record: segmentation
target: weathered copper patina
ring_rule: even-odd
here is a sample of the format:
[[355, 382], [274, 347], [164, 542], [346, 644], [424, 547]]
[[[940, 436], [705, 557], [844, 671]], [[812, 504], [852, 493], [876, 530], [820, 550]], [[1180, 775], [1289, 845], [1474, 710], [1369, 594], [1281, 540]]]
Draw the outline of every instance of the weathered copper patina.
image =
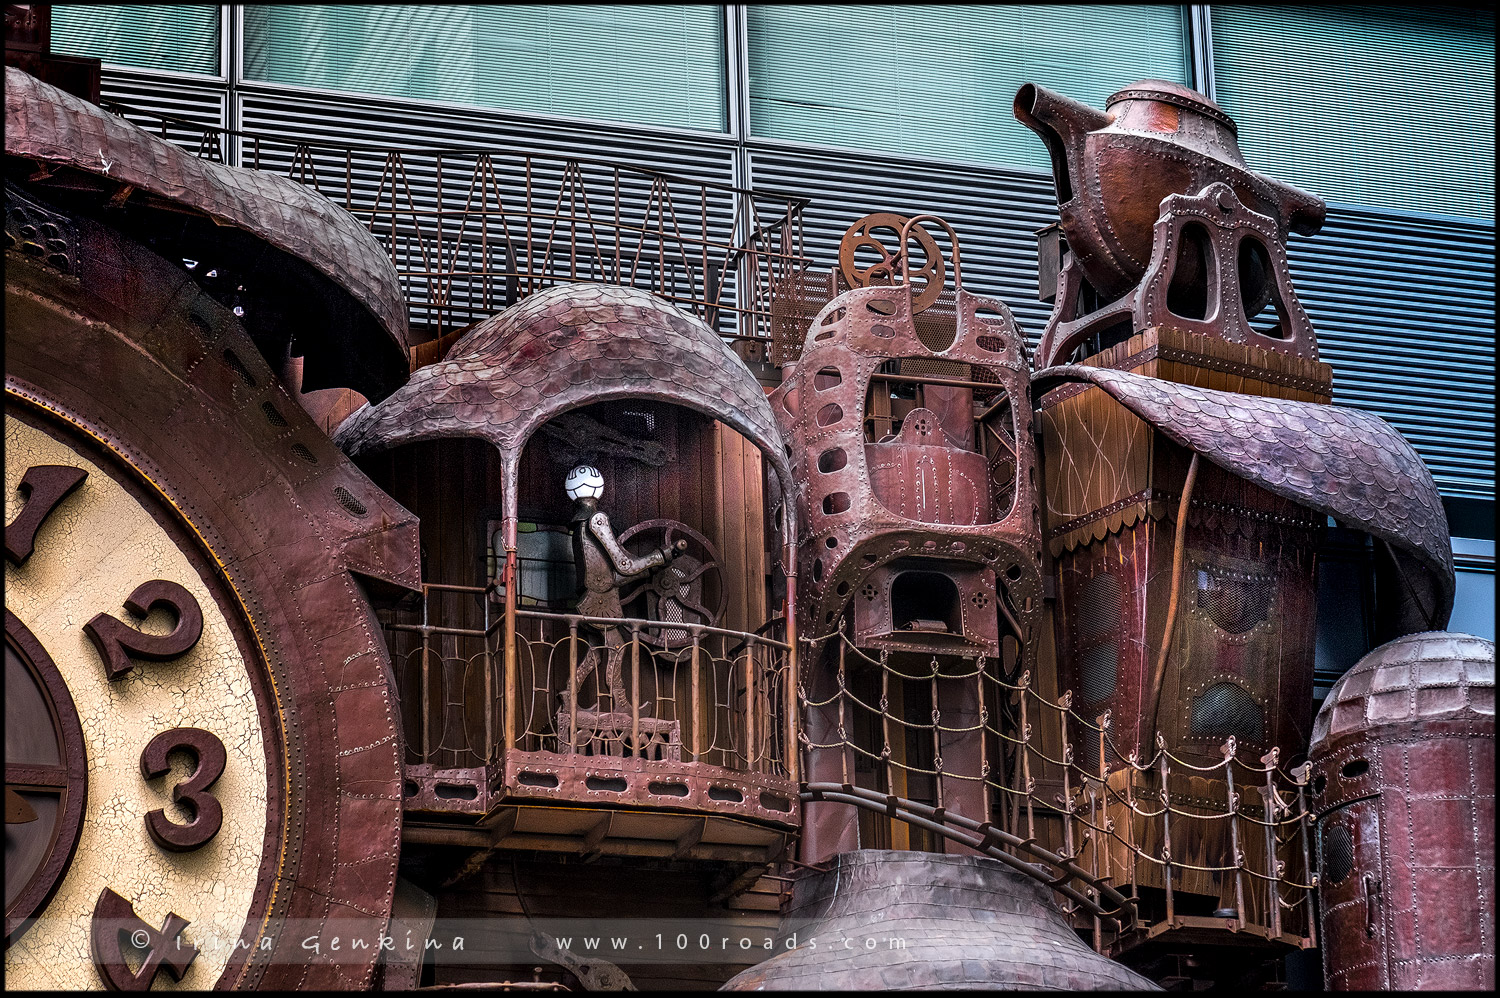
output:
[[1247, 169], [1237, 146], [1235, 125], [1210, 99], [1183, 86], [1162, 81], [1145, 81], [1113, 95], [1103, 113], [1028, 83], [1014, 102], [1016, 117], [1043, 137], [1053, 161], [1063, 240], [1039, 237], [1040, 272], [1052, 276], [1055, 285], [1041, 290], [1056, 303], [1037, 350], [1037, 366], [1046, 367], [1091, 355], [1145, 329], [1165, 326], [1316, 362], [1316, 336], [1291, 284], [1285, 251], [1289, 232], [1312, 234], [1320, 228], [1326, 206], [1318, 198]]
[[[635, 618], [631, 592], [609, 599], [611, 580], [595, 579], [606, 590], [604, 600], [586, 597], [583, 617], [518, 607], [514, 575], [521, 503], [543, 504], [564, 493], [564, 474], [549, 483], [528, 478], [524, 500], [520, 493], [522, 462], [556, 450], [555, 436], [528, 444], [547, 423], [562, 415], [572, 432], [592, 425], [571, 410], [593, 405], [598, 414], [615, 402], [641, 402], [665, 424], [668, 409], [717, 420], [743, 440], [756, 486], [754, 507], [734, 511], [761, 524], [791, 483], [786, 451], [760, 384], [714, 330], [660, 298], [637, 289], [588, 283], [549, 287], [475, 327], [456, 342], [445, 359], [419, 369], [390, 399], [354, 412], [335, 433], [335, 442], [359, 461], [418, 442], [483, 441], [478, 462], [495, 471], [487, 500], [501, 525], [489, 544], [505, 556], [498, 572], [506, 608], [503, 656], [491, 687], [505, 708], [490, 714], [490, 697], [470, 696], [456, 713], [485, 735], [478, 743], [489, 769], [465, 766], [476, 790], [461, 806], [483, 815], [500, 797], [652, 806], [747, 815], [784, 826], [799, 823], [793, 775], [762, 744], [794, 745], [784, 713], [771, 720], [766, 696], [741, 696], [734, 711], [743, 753], [732, 760], [710, 745], [712, 737], [675, 712], [714, 702], [714, 655], [736, 648], [707, 611], [690, 617], [695, 570], [676, 577], [671, 566], [645, 584], [647, 613], [654, 604], [663, 620]], [[784, 666], [788, 647], [764, 630], [748, 656], [732, 651], [737, 684], [788, 683], [787, 669], [765, 673], [768, 653]], [[655, 518], [617, 537], [633, 561], [649, 555], [647, 532], [664, 531], [656, 547], [672, 545], [674, 530], [700, 542], [700, 555], [711, 556], [701, 536], [673, 518]], [[674, 504], [703, 493], [705, 468], [676, 459], [661, 480]], [[636, 440], [629, 450], [594, 441], [626, 462], [648, 466], [656, 487], [656, 462], [668, 464], [662, 444]], [[456, 770], [432, 770], [425, 764], [407, 769], [424, 805], [428, 786], [451, 782]], [[441, 496], [430, 509], [435, 524], [456, 519], [456, 497]], [[665, 692], [680, 669], [684, 683], [693, 669], [701, 682], [675, 700]], [[424, 536], [436, 561], [445, 556], [440, 528]], [[607, 491], [599, 506], [619, 516], [623, 496]], [[578, 581], [593, 595], [587, 563]], [[455, 555], [465, 571], [473, 563], [468, 551]], [[599, 655], [608, 655], [606, 668], [590, 676]], [[794, 522], [794, 511], [782, 505], [782, 523]], [[770, 498], [761, 503], [762, 468]], [[766, 572], [747, 582], [764, 589]], [[595, 612], [631, 612], [631, 620]], [[425, 657], [409, 673], [430, 667]]]
[[1090, 949], [1068, 925], [1045, 886], [987, 857], [862, 850], [836, 855], [827, 871], [808, 872], [798, 880], [775, 944], [778, 950], [794, 946], [730, 980], [721, 990], [829, 990], [844, 991], [960, 989], [1049, 990], [1158, 990], [1150, 980]]
[[701, 320], [688, 316], [655, 295], [630, 288], [592, 284], [571, 284], [552, 287], [481, 323], [454, 344], [445, 360], [417, 370], [405, 385], [384, 402], [355, 411], [337, 430], [334, 441], [353, 457], [419, 441], [463, 435], [487, 440], [499, 449], [506, 466], [505, 482], [508, 501], [513, 503], [520, 455], [527, 440], [543, 423], [572, 408], [611, 399], [661, 398], [717, 418], [751, 440], [761, 451], [783, 490], [791, 479], [786, 454], [766, 400], [748, 369]]
[[1387, 595], [1380, 615], [1390, 615], [1405, 632], [1438, 629], [1446, 624], [1454, 601], [1454, 572], [1446, 516], [1432, 476], [1409, 443], [1383, 420], [1355, 409], [1200, 388], [1120, 371], [1071, 364], [1038, 371], [1032, 385], [1037, 398], [1066, 382], [1093, 383], [1175, 442], [1264, 489], [1368, 532], [1388, 545], [1406, 585]]
[[1495, 649], [1492, 641], [1448, 631], [1402, 636], [1370, 652], [1335, 684], [1316, 720], [1309, 754], [1318, 819], [1322, 949], [1327, 984], [1331, 990], [1493, 990], [1495, 983]]
[[[236, 293], [247, 302], [240, 319], [254, 337], [307, 357], [303, 388], [350, 387], [372, 398], [383, 398], [404, 380], [408, 371], [407, 306], [388, 253], [355, 218], [310, 188], [276, 175], [226, 166], [199, 158], [97, 107], [7, 66], [5, 103], [7, 176], [33, 184], [89, 214], [108, 211], [110, 225], [147, 242], [174, 262], [183, 255], [201, 259], [192, 276], [221, 301]], [[219, 287], [207, 272], [221, 269], [245, 288]]]
[[1141, 279], [1151, 252], [1151, 233], [1163, 199], [1170, 195], [1195, 195], [1214, 181], [1223, 181], [1249, 210], [1275, 219], [1281, 243], [1290, 231], [1309, 236], [1321, 228], [1326, 208], [1319, 198], [1249, 169], [1238, 147], [1236, 124], [1211, 99], [1177, 83], [1146, 79], [1113, 94], [1103, 112], [1030, 83], [1018, 90], [1014, 105], [1015, 116], [1043, 139], [1051, 156], [1063, 231], [1092, 287], [1107, 300], [1122, 295]]
[[[1036, 625], [1042, 610], [1040, 517], [1023, 339], [1006, 305], [964, 290], [957, 237], [950, 228], [955, 309], [952, 321], [920, 329], [915, 316], [927, 290], [912, 282], [913, 263], [902, 253], [896, 285], [854, 288], [830, 300], [811, 322], [799, 362], [770, 400], [792, 448], [796, 508], [804, 528], [797, 538], [800, 631], [815, 641], [807, 717], [810, 779], [848, 783], [857, 753], [881, 753], [885, 735], [849, 735], [842, 632], [848, 630], [857, 656], [884, 663], [892, 655], [905, 664], [897, 673], [932, 675], [929, 706], [932, 762], [920, 761], [898, 743], [885, 777], [888, 793], [910, 768], [939, 771], [934, 799], [950, 812], [983, 822], [991, 817], [984, 787], [983, 703], [974, 672], [1024, 668], [1033, 660]], [[817, 862], [858, 842], [854, 809], [843, 804], [810, 804], [803, 858]], [[901, 713], [902, 678], [881, 677], [897, 699], [877, 693], [882, 718]], [[902, 222], [897, 247], [907, 246], [924, 216]], [[937, 679], [939, 655], [960, 675]]]
[[[7, 187], [6, 415], [98, 442], [100, 460], [118, 459], [181, 515], [182, 548], [203, 572], [229, 586], [220, 608], [241, 634], [268, 737], [267, 844], [238, 955], [219, 980], [221, 987], [356, 988], [368, 985], [377, 952], [343, 962], [309, 959], [299, 940], [321, 930], [376, 935], [386, 927], [399, 859], [402, 773], [396, 698], [387, 657], [366, 592], [419, 587], [417, 522], [342, 456], [278, 381], [235, 316], [197, 286], [184, 269], [115, 229], [34, 199]], [[45, 255], [26, 252], [27, 224], [48, 240]], [[165, 152], [165, 144], [143, 136], [143, 157]]]
[[[984, 625], [972, 604], [961, 610], [965, 618], [939, 631], [897, 620], [890, 612], [891, 562], [914, 558], [972, 567], [990, 581], [998, 574], [1024, 644], [1041, 609], [1040, 530], [1029, 407], [1025, 400], [1025, 343], [1006, 305], [964, 290], [955, 252], [956, 315], [948, 344], [934, 348], [917, 336], [913, 284], [851, 289], [828, 303], [812, 321], [800, 361], [770, 399], [792, 450], [795, 502], [805, 528], [798, 538], [798, 567], [804, 590], [798, 611], [805, 636], [828, 635], [866, 585], [880, 591], [885, 613], [863, 629], [911, 650], [997, 653], [999, 636], [992, 604]], [[902, 414], [892, 408], [890, 391], [919, 384], [924, 395]], [[976, 398], [988, 408], [977, 416]]]

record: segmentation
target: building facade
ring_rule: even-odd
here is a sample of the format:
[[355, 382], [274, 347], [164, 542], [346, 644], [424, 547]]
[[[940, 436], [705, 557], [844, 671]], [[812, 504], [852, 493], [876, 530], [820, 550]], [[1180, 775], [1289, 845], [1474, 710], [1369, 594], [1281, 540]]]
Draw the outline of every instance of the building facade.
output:
[[[140, 756], [147, 781], [188, 751], [192, 805], [145, 821], [155, 849], [201, 860], [157, 871], [172, 890], [230, 890], [221, 927], [364, 920], [431, 941], [465, 918], [501, 928], [488, 957], [290, 954], [164, 959], [182, 914], [138, 914], [139, 892], [83, 898], [75, 874], [49, 888], [105, 926], [146, 926], [146, 961], [187, 983], [287, 984], [298, 971], [332, 985], [711, 986], [806, 981], [824, 972], [797, 932], [847, 932], [871, 897], [900, 896], [902, 937], [969, 932], [1008, 911], [1018, 930], [1075, 941], [1067, 985], [1318, 982], [1316, 880], [1330, 858], [1306, 757], [1313, 714], [1349, 667], [1394, 636], [1436, 628], [1493, 638], [1493, 19], [1446, 9], [652, 7], [57, 7], [40, 51], [101, 60], [97, 108], [65, 103], [16, 76], [7, 124], [27, 123], [8, 153], [8, 217], [74, 233], [51, 273], [7, 260], [7, 288], [41, 310], [16, 328], [15, 445], [39, 460], [14, 469], [26, 511], [59, 508], [91, 474], [104, 508], [156, 520], [185, 560], [121, 599], [137, 620], [166, 605], [178, 621], [161, 639], [97, 615], [86, 637], [109, 664], [106, 702], [147, 708], [139, 662], [215, 654], [243, 665], [201, 672], [205, 698], [243, 687], [237, 759], [209, 722], [178, 725]], [[753, 930], [764, 951], [611, 962], [562, 945], [548, 918], [603, 924], [623, 913]], [[161, 410], [99, 407], [97, 387], [136, 362], [100, 359], [81, 380], [46, 345], [47, 312], [92, 316], [153, 357]], [[1270, 426], [1341, 412], [1326, 459], [1229, 453], [1238, 417], [1199, 438], [1176, 422], [1206, 391], [1265, 409]], [[840, 965], [848, 985], [1056, 983], [1002, 957], [953, 953]], [[1166, 137], [1162, 162], [1194, 162], [1191, 179], [1124, 168], [1095, 208], [1077, 208], [1109, 127], [1104, 109]], [[91, 771], [50, 796], [71, 846], [39, 855], [39, 874], [99, 850], [95, 787], [122, 777], [88, 748]], [[63, 661], [18, 620], [13, 650], [55, 702], [86, 697]], [[1071, 211], [1107, 212], [1148, 201], [1136, 251], [1091, 247]], [[27, 621], [65, 602], [19, 548], [11, 558]], [[89, 959], [110, 984], [153, 980], [103, 929]], [[52, 731], [64, 759], [98, 723], [76, 709]], [[1465, 697], [1484, 696], [1483, 648], [1462, 646]], [[207, 792], [215, 764], [247, 788], [237, 810]], [[208, 337], [208, 360], [175, 350], [167, 320]], [[1066, 916], [1037, 907], [1016, 872], [1056, 888]], [[229, 436], [151, 433], [187, 412]], [[1402, 494], [1378, 517], [1350, 498], [1367, 486]], [[923, 925], [928, 895], [978, 919]], [[1470, 862], [1480, 897], [1493, 897], [1493, 860]], [[1197, 603], [1176, 615], [1184, 550]], [[42, 922], [8, 960], [53, 944]], [[171, 300], [152, 325], [134, 317], [151, 294]], [[1485, 752], [1482, 711], [1454, 715]], [[1493, 980], [1493, 940], [1464, 955]], [[200, 857], [229, 852], [243, 869], [219, 876]], [[1138, 804], [1153, 793], [1167, 803], [1162, 828]], [[1406, 971], [1393, 920], [1384, 960]], [[1427, 126], [1402, 125], [1416, 89]], [[1095, 318], [1134, 301], [1127, 325]], [[1330, 987], [1347, 979], [1323, 951]]]

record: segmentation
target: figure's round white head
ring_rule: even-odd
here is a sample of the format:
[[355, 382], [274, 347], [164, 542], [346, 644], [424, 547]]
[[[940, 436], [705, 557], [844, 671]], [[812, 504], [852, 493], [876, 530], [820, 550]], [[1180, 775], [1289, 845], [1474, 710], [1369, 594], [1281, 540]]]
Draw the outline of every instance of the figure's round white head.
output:
[[576, 467], [568, 474], [565, 480], [566, 493], [570, 499], [589, 498], [598, 498], [602, 496], [604, 488], [604, 479], [598, 470], [592, 466], [584, 464]]

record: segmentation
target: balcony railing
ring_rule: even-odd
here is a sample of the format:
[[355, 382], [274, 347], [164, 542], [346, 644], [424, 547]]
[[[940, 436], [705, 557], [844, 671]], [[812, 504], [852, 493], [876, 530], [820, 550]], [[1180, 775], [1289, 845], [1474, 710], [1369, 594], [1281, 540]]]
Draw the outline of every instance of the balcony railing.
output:
[[385, 625], [401, 695], [407, 750], [407, 808], [437, 813], [484, 814], [503, 799], [603, 802], [715, 812], [792, 823], [800, 809], [790, 755], [795, 737], [788, 644], [778, 636], [779, 619], [755, 634], [683, 622], [604, 618], [518, 609], [515, 634], [508, 634], [492, 589], [425, 584], [421, 609], [390, 612]]
[[657, 294], [697, 315], [727, 339], [743, 343], [746, 359], [762, 360], [771, 337], [771, 288], [805, 269], [801, 213], [808, 200], [680, 177], [619, 164], [482, 149], [436, 149], [338, 145], [223, 129], [105, 99], [105, 108], [205, 158], [278, 173], [316, 189], [362, 221], [387, 249], [404, 287], [412, 325], [432, 340], [458, 330], [548, 286], [577, 280], [634, 286]]

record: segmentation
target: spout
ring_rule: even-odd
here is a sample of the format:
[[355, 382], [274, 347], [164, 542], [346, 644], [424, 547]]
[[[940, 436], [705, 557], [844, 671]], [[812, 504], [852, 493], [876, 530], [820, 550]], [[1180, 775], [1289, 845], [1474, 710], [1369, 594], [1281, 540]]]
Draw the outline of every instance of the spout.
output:
[[1293, 185], [1267, 178], [1279, 196], [1283, 217], [1287, 218], [1291, 231], [1307, 236], [1314, 235], [1321, 229], [1326, 217], [1327, 205], [1322, 199]]
[[1075, 164], [1081, 149], [1074, 152], [1074, 147], [1089, 132], [1105, 127], [1113, 120], [1113, 116], [1029, 82], [1021, 87], [1015, 98], [1013, 109], [1016, 118], [1040, 136], [1046, 145], [1051, 158], [1059, 205], [1072, 200], [1072, 184], [1069, 167], [1071, 162]]

